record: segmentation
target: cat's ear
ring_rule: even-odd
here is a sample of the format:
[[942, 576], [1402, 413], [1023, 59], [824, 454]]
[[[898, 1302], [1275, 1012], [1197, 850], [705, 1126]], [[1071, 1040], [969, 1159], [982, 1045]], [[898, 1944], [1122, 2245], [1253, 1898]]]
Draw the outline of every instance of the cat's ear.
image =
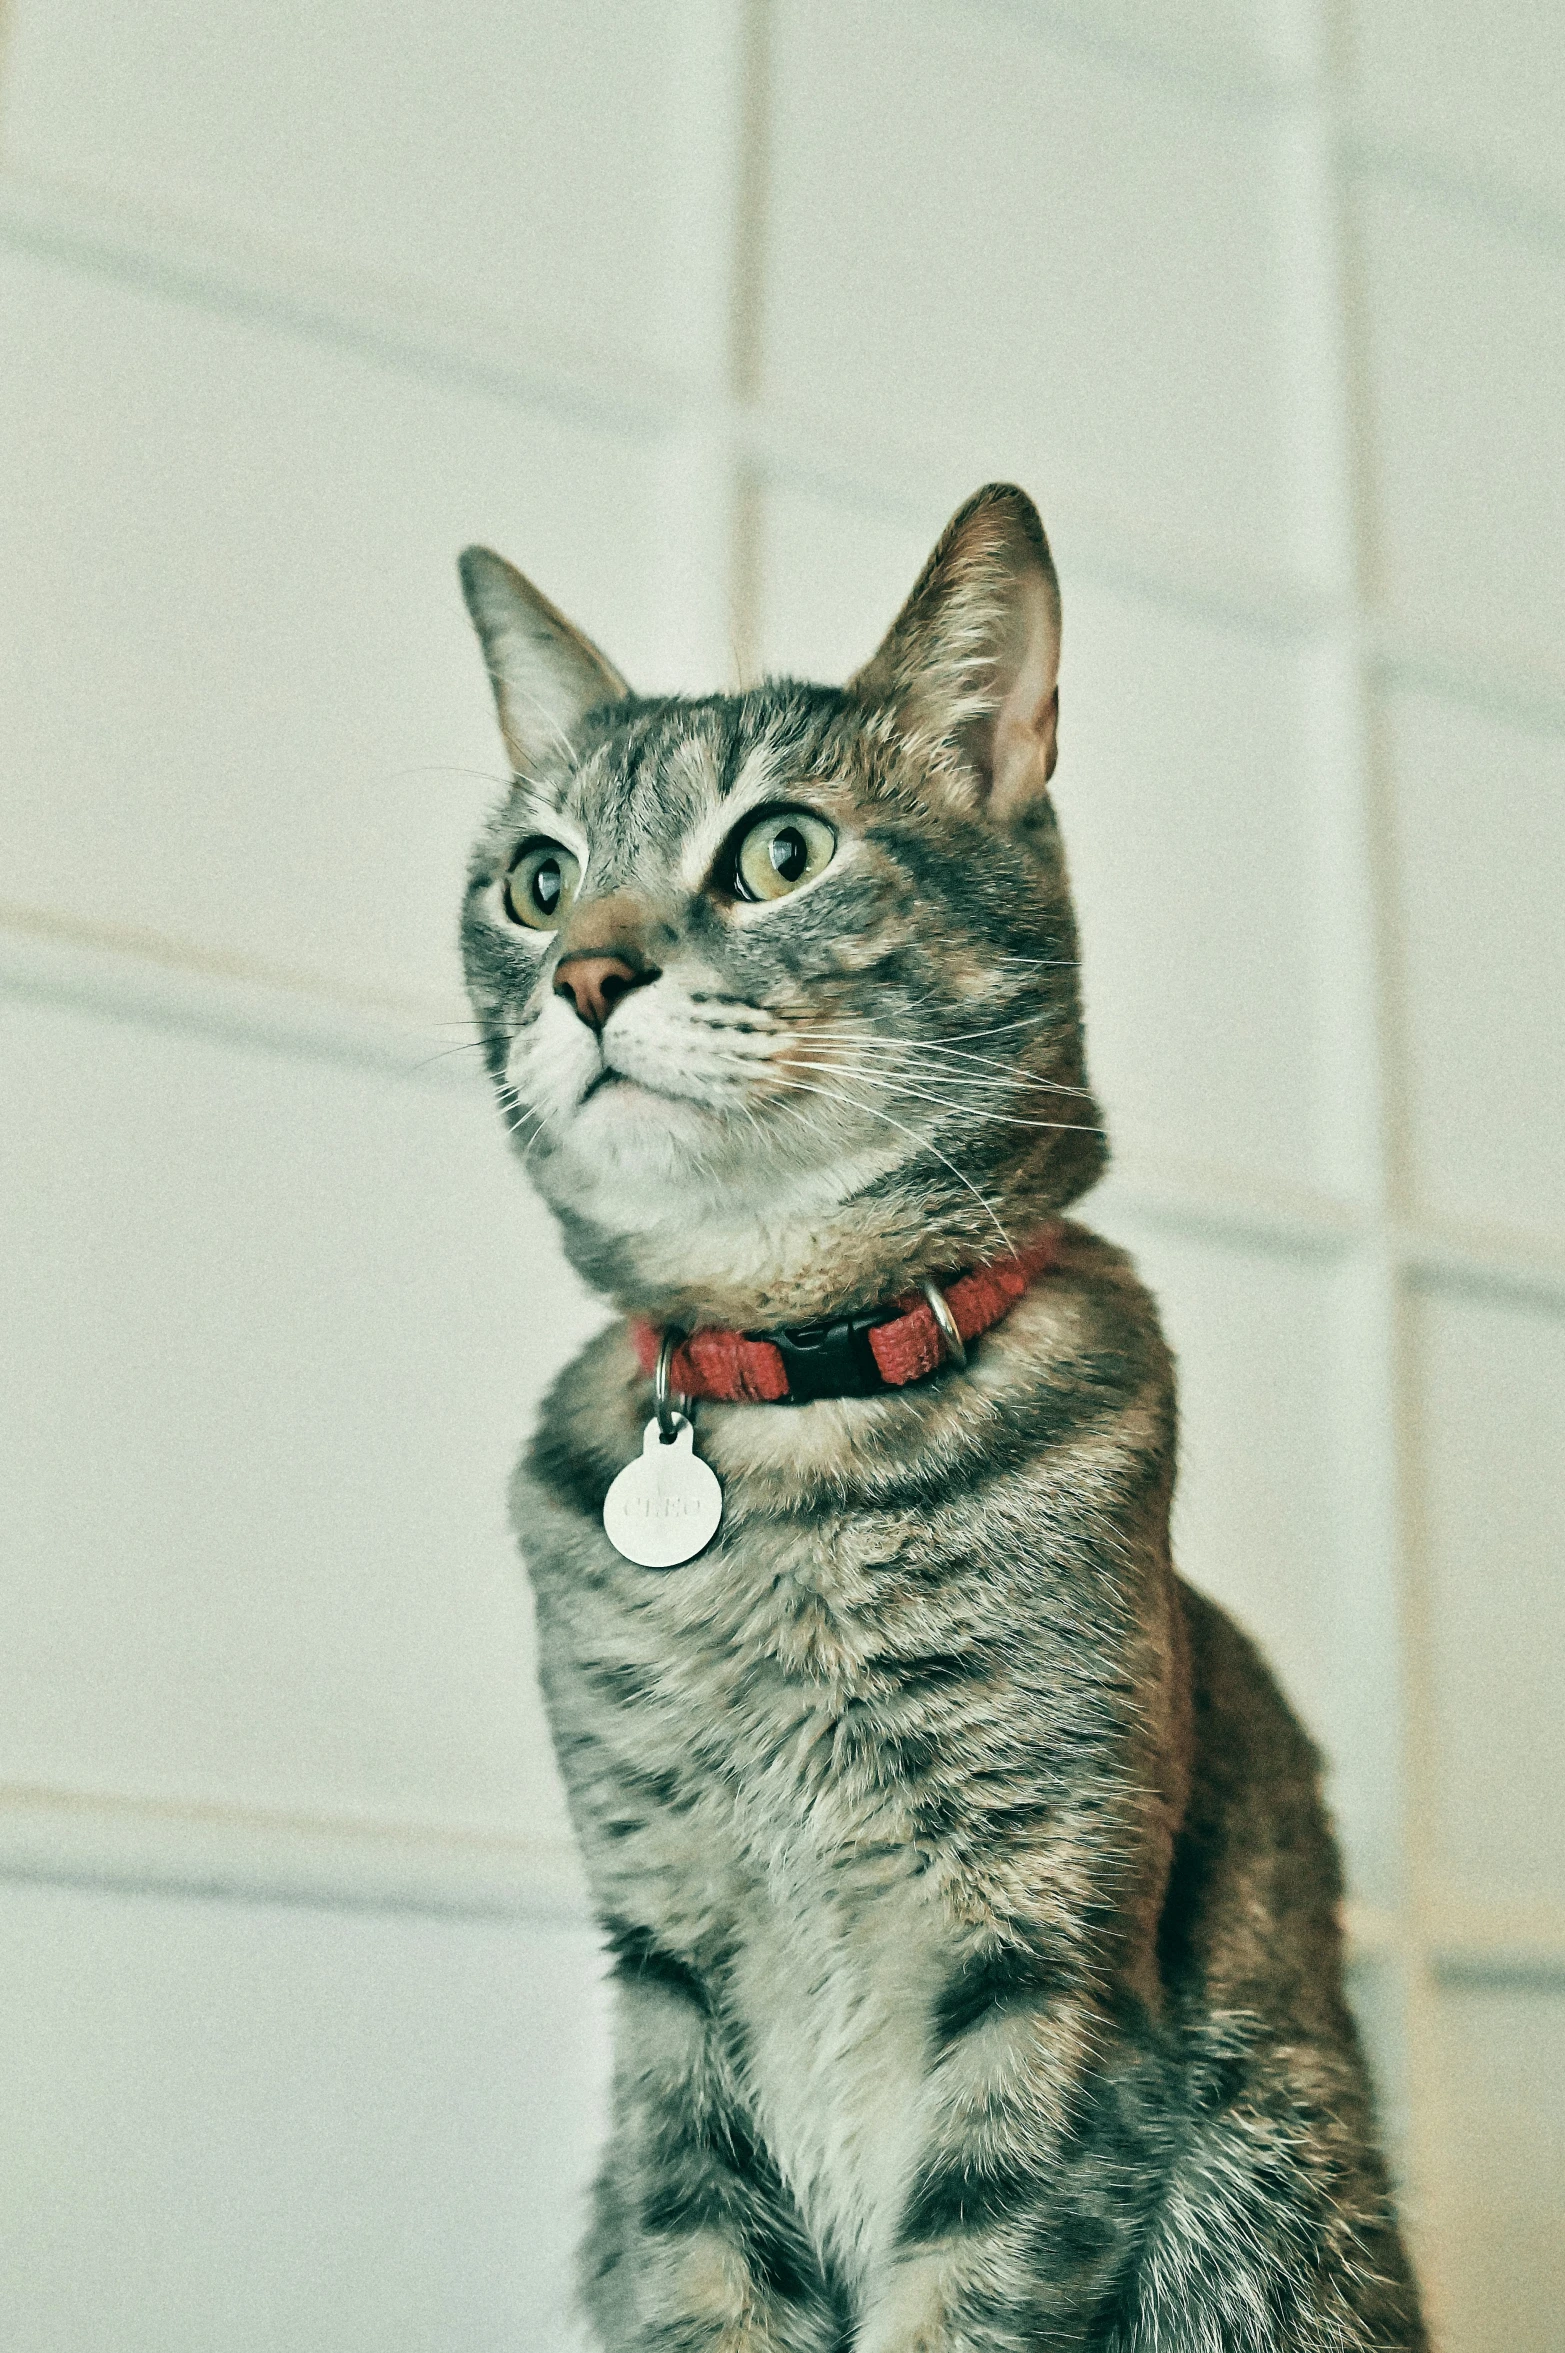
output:
[[1056, 573], [1042, 526], [1033, 502], [1016, 486], [992, 483], [979, 491], [950, 520], [900, 614], [874, 657], [848, 684], [862, 699], [894, 707], [901, 726], [958, 750], [980, 800], [1003, 823], [1020, 818], [1044, 791], [1056, 763], [1061, 609]]
[[586, 712], [629, 694], [630, 688], [598, 648], [508, 562], [487, 548], [473, 545], [464, 551], [458, 563], [464, 595], [484, 651], [507, 751], [518, 774], [529, 774], [548, 751], [566, 747]]

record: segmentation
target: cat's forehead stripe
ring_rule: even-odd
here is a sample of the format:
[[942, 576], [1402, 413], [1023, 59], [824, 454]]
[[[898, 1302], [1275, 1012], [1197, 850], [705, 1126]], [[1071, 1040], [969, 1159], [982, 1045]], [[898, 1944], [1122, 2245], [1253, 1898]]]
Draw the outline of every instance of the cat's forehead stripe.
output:
[[709, 859], [735, 816], [745, 808], [798, 789], [819, 765], [837, 698], [819, 691], [778, 686], [739, 697], [664, 704], [636, 714], [584, 761], [572, 783], [567, 804], [594, 840], [600, 859], [612, 858], [616, 871], [648, 858], [678, 856], [682, 867]]
[[731, 747], [737, 756], [730, 759], [725, 777], [714, 779], [714, 789], [701, 816], [691, 827], [681, 852], [680, 867], [683, 880], [692, 889], [698, 888], [729, 831], [747, 808], [757, 807], [774, 795], [776, 788], [776, 762], [768, 756], [769, 747], [763, 743], [745, 749], [742, 745]]
[[581, 767], [572, 797], [587, 825], [611, 838], [624, 855], [632, 857], [646, 847], [667, 842], [691, 823], [719, 790], [726, 748], [723, 730], [711, 725], [711, 714], [702, 713], [708, 724], [696, 725], [694, 708], [677, 705], [659, 707], [632, 720]]

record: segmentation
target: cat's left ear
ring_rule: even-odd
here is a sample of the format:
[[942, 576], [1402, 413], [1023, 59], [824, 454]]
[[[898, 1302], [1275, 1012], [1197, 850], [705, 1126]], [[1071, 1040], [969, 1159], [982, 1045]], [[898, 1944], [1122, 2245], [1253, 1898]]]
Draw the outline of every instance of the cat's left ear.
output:
[[1061, 609], [1057, 578], [1042, 524], [1030, 498], [1015, 485], [991, 484], [977, 492], [948, 523], [901, 613], [874, 657], [849, 682], [849, 691], [867, 701], [892, 704], [903, 727], [955, 748], [971, 777], [976, 798], [1002, 823], [1020, 820], [1043, 793], [1056, 765]]
[[464, 551], [458, 563], [465, 600], [483, 647], [507, 751], [518, 774], [528, 775], [549, 751], [565, 748], [588, 711], [628, 696], [630, 687], [601, 651], [517, 570], [492, 550], [474, 545]]

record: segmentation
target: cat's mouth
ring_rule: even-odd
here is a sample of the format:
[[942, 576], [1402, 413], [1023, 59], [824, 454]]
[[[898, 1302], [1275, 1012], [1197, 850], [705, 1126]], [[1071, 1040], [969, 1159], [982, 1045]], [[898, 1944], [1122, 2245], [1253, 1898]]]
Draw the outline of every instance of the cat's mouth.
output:
[[678, 1091], [657, 1086], [646, 1079], [611, 1065], [606, 1065], [594, 1075], [577, 1101], [575, 1108], [580, 1114], [589, 1104], [623, 1100], [628, 1109], [637, 1098], [665, 1107], [688, 1106], [691, 1099]]
[[[701, 1105], [705, 1091], [690, 1083], [690, 1074], [659, 1069], [654, 1076], [606, 1056], [575, 1102], [578, 1113], [593, 1103], [623, 1100], [628, 1110], [638, 1099], [668, 1110]], [[685, 1077], [686, 1084], [678, 1083], [681, 1076]]]

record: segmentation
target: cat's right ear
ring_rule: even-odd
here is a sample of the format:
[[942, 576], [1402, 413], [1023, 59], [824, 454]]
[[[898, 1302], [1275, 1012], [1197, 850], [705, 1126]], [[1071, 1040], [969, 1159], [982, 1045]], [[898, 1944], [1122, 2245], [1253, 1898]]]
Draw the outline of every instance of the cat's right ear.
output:
[[1057, 755], [1060, 600], [1055, 569], [1040, 519], [1030, 498], [1013, 484], [987, 484], [951, 518], [895, 623], [872, 660], [849, 681], [849, 691], [866, 701], [891, 706], [904, 730], [957, 756], [963, 789], [1002, 824], [1025, 823], [1045, 796]]
[[502, 734], [515, 771], [531, 774], [549, 752], [567, 748], [587, 712], [630, 694], [628, 684], [598, 648], [506, 560], [485, 547], [472, 546], [464, 551], [458, 563], [465, 600], [480, 639], [493, 688]]

